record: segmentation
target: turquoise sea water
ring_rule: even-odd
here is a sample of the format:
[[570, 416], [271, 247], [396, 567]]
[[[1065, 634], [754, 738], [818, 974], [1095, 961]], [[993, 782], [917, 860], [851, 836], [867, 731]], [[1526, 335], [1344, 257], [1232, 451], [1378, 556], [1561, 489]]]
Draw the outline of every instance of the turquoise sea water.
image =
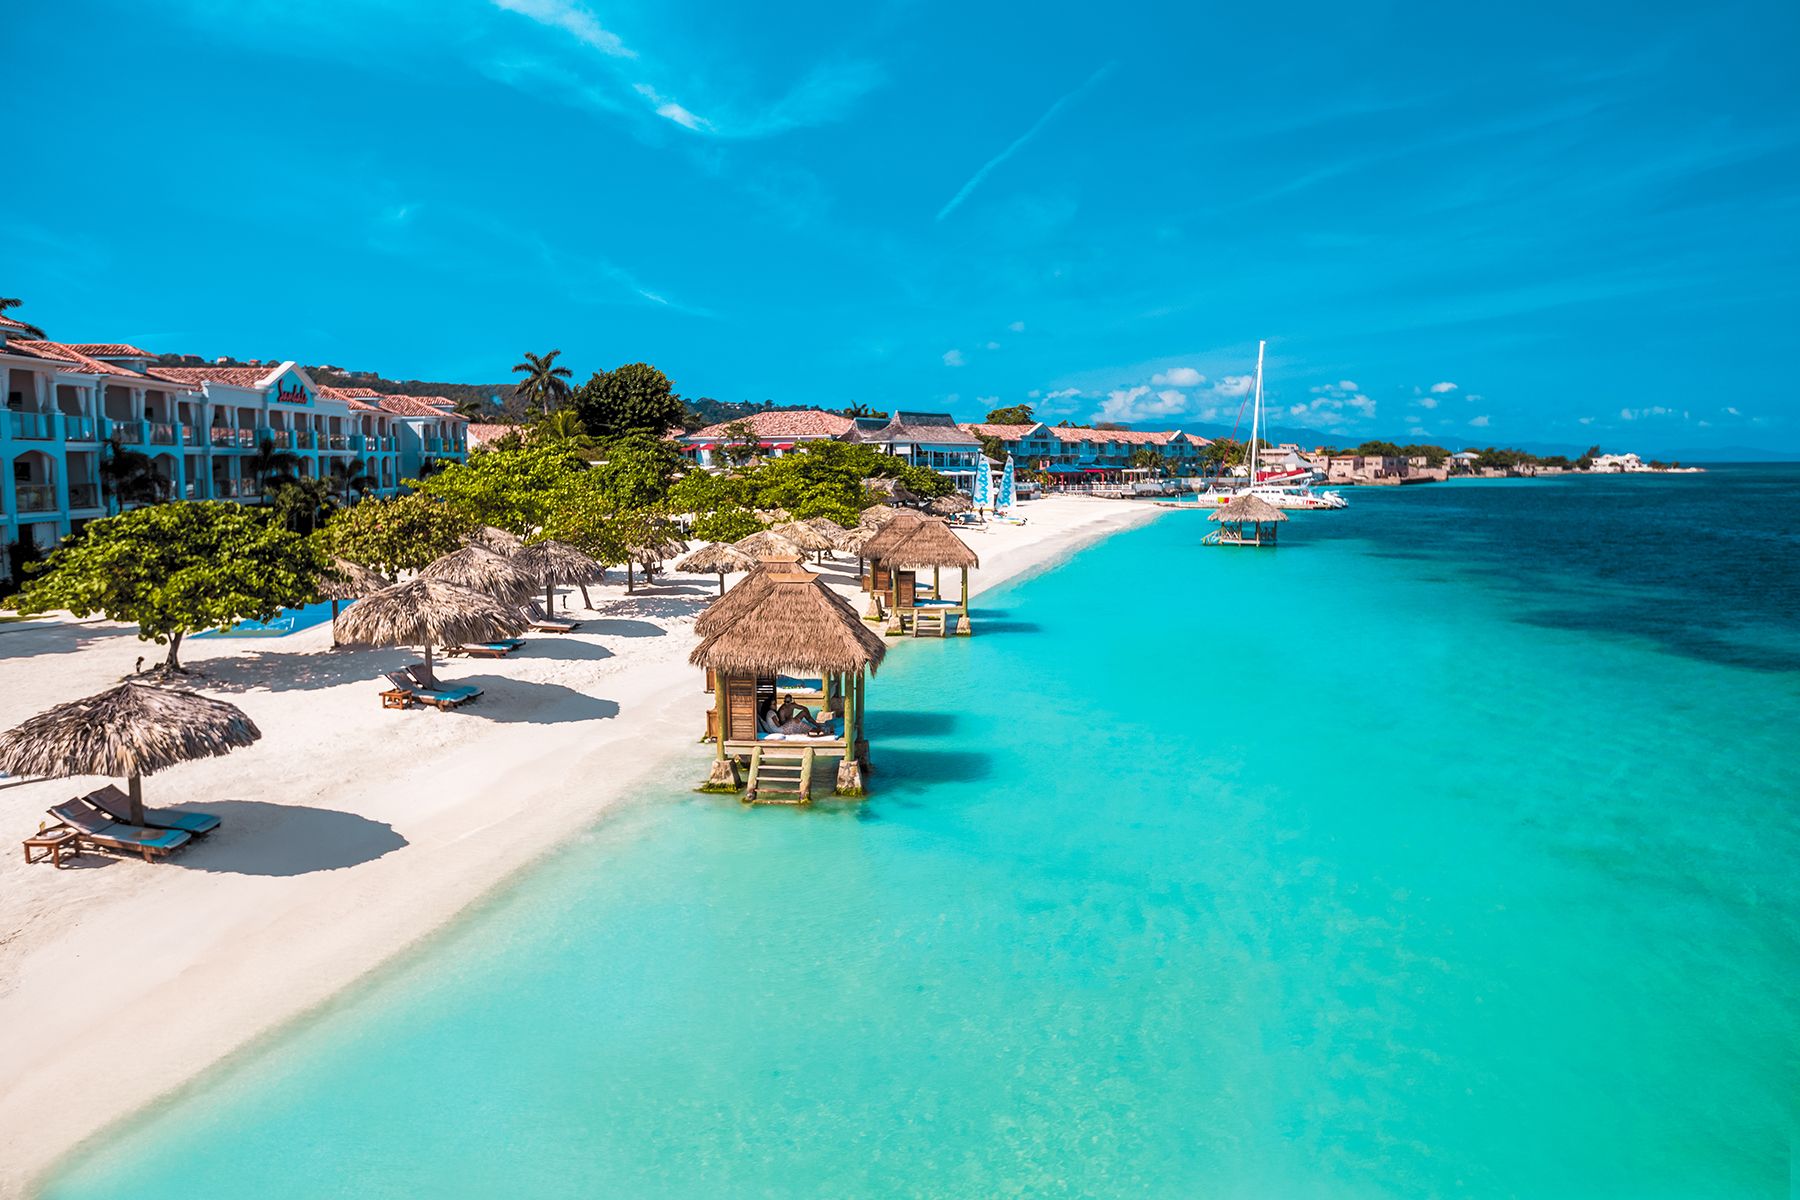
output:
[[685, 792], [706, 770], [702, 748], [643, 804], [598, 826], [425, 949], [105, 1140], [52, 1184], [52, 1197], [1038, 1197], [1781, 1197], [1791, 1193], [1800, 1065], [1800, 472], [1762, 468], [1694, 476], [1356, 490], [1347, 512], [1297, 515], [1276, 552], [1200, 547], [1204, 518], [1179, 511], [984, 599], [974, 639], [902, 645], [870, 690], [876, 795], [861, 809], [754, 810]]

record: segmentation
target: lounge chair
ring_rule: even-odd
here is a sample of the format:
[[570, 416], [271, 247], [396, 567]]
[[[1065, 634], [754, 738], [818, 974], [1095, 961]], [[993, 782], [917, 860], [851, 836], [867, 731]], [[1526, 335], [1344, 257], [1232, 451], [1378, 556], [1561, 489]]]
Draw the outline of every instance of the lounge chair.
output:
[[446, 648], [445, 654], [450, 657], [467, 656], [486, 658], [504, 658], [525, 645], [521, 639], [503, 639], [494, 642], [466, 644]]
[[566, 633], [572, 632], [580, 626], [580, 622], [574, 621], [560, 621], [553, 618], [546, 617], [533, 619], [530, 627], [533, 632]]
[[[212, 814], [174, 809], [145, 807], [144, 812], [144, 825], [151, 828], [180, 830], [196, 836], [207, 834], [220, 826], [221, 818]], [[84, 797], [85, 801], [113, 820], [127, 823], [131, 820], [129, 797], [115, 785], [109, 785]]]
[[183, 830], [147, 828], [118, 822], [80, 799], [50, 807], [49, 813], [78, 831], [81, 843], [98, 849], [141, 853], [146, 862], [152, 861], [153, 856], [164, 856], [190, 841], [191, 835]]
[[[386, 677], [398, 690], [403, 691], [417, 702], [445, 711], [469, 702], [482, 694], [482, 689], [469, 685], [444, 686], [422, 681], [410, 672], [397, 671], [386, 673]], [[410, 670], [422, 672], [422, 667]]]

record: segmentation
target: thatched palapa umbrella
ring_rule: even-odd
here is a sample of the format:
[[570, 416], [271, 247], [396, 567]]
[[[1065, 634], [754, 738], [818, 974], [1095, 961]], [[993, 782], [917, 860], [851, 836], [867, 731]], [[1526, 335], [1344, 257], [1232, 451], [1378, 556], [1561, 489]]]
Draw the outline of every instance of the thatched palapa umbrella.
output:
[[718, 575], [720, 595], [725, 595], [725, 578], [726, 574], [750, 571], [756, 564], [756, 559], [729, 543], [713, 543], [687, 556], [676, 564], [676, 570], [697, 573], [714, 573]]
[[830, 536], [805, 521], [793, 521], [776, 526], [768, 531], [786, 538], [804, 551], [822, 553], [834, 549], [835, 543]]
[[604, 569], [601, 564], [572, 545], [552, 539], [544, 539], [525, 546], [510, 557], [514, 565], [529, 575], [542, 581], [546, 614], [554, 614], [554, 587], [558, 584], [580, 584], [586, 601], [586, 584], [604, 580]]
[[838, 548], [837, 543], [850, 531], [844, 526], [828, 517], [820, 516], [807, 519], [804, 523], [832, 540], [834, 549]]
[[628, 574], [628, 593], [634, 586], [633, 567], [642, 566], [646, 582], [652, 581], [655, 570], [667, 559], [685, 554], [688, 548], [687, 543], [675, 534], [670, 526], [665, 525], [651, 529], [626, 548], [626, 562]]
[[806, 550], [784, 534], [771, 530], [765, 530], [747, 536], [733, 543], [736, 548], [755, 559], [776, 558], [799, 560], [805, 557]]
[[144, 824], [141, 777], [186, 761], [222, 755], [257, 741], [262, 734], [248, 716], [234, 705], [187, 691], [128, 681], [95, 696], [59, 705], [30, 719], [0, 737], [0, 770], [23, 776], [63, 777], [93, 775], [122, 777], [127, 780], [132, 824]]
[[468, 546], [440, 557], [419, 572], [418, 578], [439, 581], [486, 595], [515, 606], [521, 606], [533, 598], [538, 586], [538, 580], [504, 556], [479, 546]]
[[504, 600], [438, 579], [422, 576], [366, 596], [340, 616], [335, 623], [335, 635], [349, 645], [384, 646], [422, 645], [425, 675], [433, 680], [433, 647], [495, 640], [517, 634], [526, 624], [521, 601]]
[[863, 510], [859, 518], [859, 525], [867, 527], [879, 527], [901, 511], [893, 506], [883, 503], [876, 503]]
[[357, 599], [391, 585], [392, 581], [379, 573], [338, 556], [318, 578], [319, 594], [331, 601], [334, 626], [334, 649], [338, 644], [335, 640], [335, 624], [342, 601]]
[[477, 545], [503, 555], [509, 555], [517, 551], [523, 544], [523, 539], [509, 531], [492, 526], [481, 526], [464, 539], [468, 544]]
[[932, 499], [927, 506], [931, 513], [938, 516], [949, 516], [972, 510], [973, 505], [969, 497], [961, 492], [952, 492], [950, 494]]

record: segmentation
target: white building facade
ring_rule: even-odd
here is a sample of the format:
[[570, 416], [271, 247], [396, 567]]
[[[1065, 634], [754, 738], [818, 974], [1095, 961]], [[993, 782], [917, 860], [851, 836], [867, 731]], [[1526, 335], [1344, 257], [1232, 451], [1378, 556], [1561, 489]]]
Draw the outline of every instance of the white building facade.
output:
[[21, 540], [46, 551], [84, 522], [119, 510], [117, 498], [107, 494], [101, 465], [120, 450], [144, 454], [174, 499], [256, 501], [262, 493], [254, 462], [264, 444], [293, 457], [285, 468], [300, 477], [335, 480], [352, 496], [351, 481], [363, 479], [370, 494], [391, 495], [430, 462], [462, 461], [466, 456], [466, 422], [444, 401], [350, 393], [318, 385], [293, 362], [255, 366], [159, 366], [148, 352], [126, 344], [61, 343], [28, 337], [20, 324], [0, 316], [0, 391], [6, 410], [0, 417], [0, 576], [11, 575], [6, 548]]

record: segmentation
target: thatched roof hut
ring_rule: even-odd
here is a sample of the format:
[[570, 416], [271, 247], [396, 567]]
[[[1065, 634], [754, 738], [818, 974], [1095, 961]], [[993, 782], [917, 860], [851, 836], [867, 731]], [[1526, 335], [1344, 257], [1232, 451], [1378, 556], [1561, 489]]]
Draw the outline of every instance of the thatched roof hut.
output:
[[829, 551], [835, 548], [835, 542], [830, 535], [803, 521], [792, 521], [773, 527], [769, 532], [786, 538], [804, 551], [813, 552]]
[[436, 581], [490, 596], [516, 606], [522, 605], [535, 594], [539, 581], [506, 557], [483, 547], [471, 545], [442, 556], [420, 571], [418, 578]]
[[391, 585], [392, 581], [375, 571], [346, 559], [337, 556], [319, 576], [318, 587], [321, 597], [337, 602], [356, 599]]
[[783, 557], [773, 556], [754, 562], [747, 575], [707, 606], [695, 619], [695, 634], [703, 639], [723, 628], [760, 603], [768, 592], [768, 576], [804, 572], [799, 553]]
[[64, 777], [90, 775], [117, 776], [128, 780], [133, 824], [144, 823], [140, 777], [186, 761], [223, 755], [256, 742], [262, 735], [248, 715], [232, 704], [187, 691], [128, 681], [92, 697], [58, 705], [0, 736], [0, 770], [22, 776]]
[[859, 524], [864, 526], [879, 527], [903, 510], [884, 503], [877, 503], [863, 510], [859, 518]]
[[543, 581], [545, 610], [550, 613], [554, 608], [554, 589], [557, 584], [584, 585], [605, 580], [603, 564], [573, 546], [553, 539], [544, 539], [526, 545], [511, 555], [512, 563], [531, 577]]
[[869, 630], [853, 610], [818, 577], [805, 571], [758, 571], [733, 591], [756, 583], [762, 595], [759, 602], [744, 609], [705, 638], [690, 655], [691, 663], [720, 673], [770, 675], [798, 669], [828, 674], [874, 670], [885, 656], [886, 647], [881, 637]]
[[898, 532], [895, 538], [883, 546], [880, 557], [888, 566], [902, 568], [973, 568], [979, 566], [978, 555], [939, 519], [925, 518]]
[[345, 644], [373, 646], [423, 645], [426, 673], [431, 674], [433, 646], [491, 641], [521, 632], [527, 622], [522, 608], [529, 596], [513, 602], [423, 575], [362, 598], [334, 621], [334, 635]]
[[873, 560], [884, 559], [886, 550], [895, 545], [921, 523], [928, 519], [923, 514], [910, 510], [897, 510], [880, 527], [878, 535], [864, 544], [862, 551], [863, 557]]
[[1275, 544], [1278, 524], [1288, 520], [1286, 513], [1261, 498], [1245, 492], [1210, 513], [1208, 519], [1219, 524], [1219, 528], [1207, 536], [1206, 541], [1213, 544], [1262, 546]]
[[928, 510], [935, 515], [944, 516], [970, 511], [973, 507], [971, 498], [962, 492], [952, 492], [950, 494], [932, 499], [927, 506]]
[[1260, 497], [1248, 493], [1237, 496], [1208, 515], [1208, 521], [1224, 523], [1229, 522], [1285, 522], [1289, 520], [1286, 513]]
[[872, 525], [860, 525], [853, 529], [846, 530], [838, 539], [836, 545], [839, 552], [856, 555], [863, 558], [866, 544], [880, 534], [880, 528]]
[[492, 526], [485, 525], [477, 528], [464, 538], [465, 544], [478, 545], [503, 555], [511, 555], [523, 545], [523, 539], [509, 531]]
[[804, 558], [807, 550], [785, 535], [772, 530], [763, 530], [740, 539], [733, 544], [736, 548], [755, 559], [776, 558], [800, 560]]
[[725, 592], [724, 578], [727, 574], [751, 571], [756, 565], [757, 559], [729, 543], [712, 543], [690, 554], [675, 564], [677, 570], [694, 573], [713, 573], [718, 575], [721, 597]]

